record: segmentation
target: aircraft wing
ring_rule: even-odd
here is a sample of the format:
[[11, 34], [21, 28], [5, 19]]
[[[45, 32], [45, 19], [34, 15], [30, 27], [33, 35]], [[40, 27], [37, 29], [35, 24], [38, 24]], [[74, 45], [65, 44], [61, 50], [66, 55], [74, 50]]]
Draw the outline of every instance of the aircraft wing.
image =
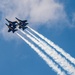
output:
[[24, 23], [23, 26], [27, 26], [28, 23]]
[[24, 30], [29, 27], [24, 27], [22, 29]]

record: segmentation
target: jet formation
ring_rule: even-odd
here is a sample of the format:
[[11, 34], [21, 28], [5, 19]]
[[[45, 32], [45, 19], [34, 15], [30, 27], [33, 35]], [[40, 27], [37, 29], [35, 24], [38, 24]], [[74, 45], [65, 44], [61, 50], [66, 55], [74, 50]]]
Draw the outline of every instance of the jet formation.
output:
[[21, 20], [16, 17], [15, 17], [17, 21], [9, 21], [7, 18], [6, 20], [9, 24], [6, 23], [6, 25], [7, 25], [9, 29], [8, 32], [11, 32], [12, 30], [13, 33], [18, 30], [17, 27], [17, 25], [19, 29], [25, 30], [27, 27], [28, 29], [27, 24], [28, 26], [27, 20]]

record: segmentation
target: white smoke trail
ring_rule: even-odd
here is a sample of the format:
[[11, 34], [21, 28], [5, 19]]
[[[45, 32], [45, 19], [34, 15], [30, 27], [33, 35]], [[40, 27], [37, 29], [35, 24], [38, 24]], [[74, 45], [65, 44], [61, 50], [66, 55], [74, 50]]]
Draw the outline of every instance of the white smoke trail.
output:
[[28, 28], [36, 34], [45, 41], [50, 45], [53, 47], [59, 52], [67, 58], [65, 59], [67, 59], [75, 65], [75, 58], [74, 58], [69, 54], [66, 52], [61, 48], [57, 45], [56, 46], [53, 42], [42, 35], [30, 27], [28, 25]]
[[[42, 48], [40, 49], [42, 49], [50, 56], [59, 64], [62, 68], [68, 72], [68, 74], [73, 75], [75, 74], [75, 69], [71, 64], [70, 65], [68, 61], [67, 63], [67, 60], [61, 56], [53, 49], [47, 45], [44, 46], [42, 45], [35, 39], [23, 31], [21, 29], [20, 31], [24, 34], [29, 38], [40, 47]], [[43, 43], [44, 43], [44, 42], [43, 41]]]
[[43, 43], [43, 41], [39, 38], [37, 38], [34, 34], [33, 35], [30, 31], [26, 30], [28, 33], [29, 34], [33, 37], [41, 44], [44, 46], [47, 44]]
[[43, 53], [36, 47], [31, 43], [19, 34], [17, 32], [16, 34], [23, 40], [36, 52], [48, 65], [50, 67], [59, 75], [66, 75], [65, 72], [61, 71], [61, 69], [57, 66], [59, 65], [57, 65], [51, 60]]

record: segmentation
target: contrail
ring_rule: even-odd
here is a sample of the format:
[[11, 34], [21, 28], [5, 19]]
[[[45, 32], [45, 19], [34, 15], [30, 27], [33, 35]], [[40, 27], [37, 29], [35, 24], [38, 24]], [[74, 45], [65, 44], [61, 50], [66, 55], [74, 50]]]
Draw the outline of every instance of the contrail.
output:
[[37, 38], [34, 34], [33, 35], [30, 31], [26, 30], [28, 33], [29, 34], [33, 37], [41, 44], [44, 46], [47, 44], [43, 43], [43, 41], [39, 38]]
[[[33, 41], [35, 43], [43, 50], [56, 61], [62, 68], [68, 72], [68, 74], [75, 75], [75, 69], [70, 63], [69, 65], [69, 61], [68, 63], [67, 60], [60, 55], [53, 49], [50, 47], [46, 45], [45, 46], [45, 47], [42, 45], [35, 39], [23, 31], [21, 29], [20, 31]], [[43, 43], [44, 43], [44, 42], [43, 41]]]
[[43, 53], [41, 52], [43, 51], [41, 51], [31, 43], [23, 37], [18, 33], [15, 33], [23, 40], [36, 52], [48, 65], [50, 67], [59, 75], [66, 75], [65, 72], [61, 71], [61, 69], [57, 66], [59, 65], [57, 65], [51, 60]]
[[61, 48], [57, 45], [56, 46], [53, 42], [42, 35], [30, 27], [29, 26], [27, 27], [41, 38], [47, 42], [47, 43], [53, 47], [59, 52], [67, 58], [65, 59], [67, 59], [72, 63], [75, 65], [75, 58], [74, 58], [69, 54], [66, 52]]

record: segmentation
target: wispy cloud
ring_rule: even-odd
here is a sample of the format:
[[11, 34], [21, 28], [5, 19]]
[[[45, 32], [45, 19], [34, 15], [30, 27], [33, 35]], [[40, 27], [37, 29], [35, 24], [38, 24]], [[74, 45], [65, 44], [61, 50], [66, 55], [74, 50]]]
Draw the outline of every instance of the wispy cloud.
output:
[[[67, 16], [64, 10], [64, 6], [61, 4], [57, 2], [54, 1], [56, 0], [18, 0], [20, 1], [16, 0], [10, 0], [4, 1], [6, 0], [1, 0], [0, 3], [1, 3], [0, 6], [1, 17], [2, 15], [1, 20], [2, 23], [0, 25], [2, 25], [2, 28], [4, 24], [5, 26], [4, 22], [5, 24], [5, 20], [3, 19], [7, 18], [11, 20], [15, 20], [15, 17], [18, 17], [22, 19], [28, 19], [28, 22], [32, 25], [34, 26], [36, 23], [36, 26], [39, 26], [44, 25], [50, 27], [56, 27], [54, 26], [59, 27], [60, 27], [67, 24], [65, 23], [68, 23]], [[4, 27], [2, 30], [2, 34], [3, 32]], [[6, 33], [5, 31], [4, 33]]]
[[6, 32], [8, 31], [8, 28], [5, 27], [7, 26], [3, 27], [2, 32], [1, 32], [5, 40], [10, 41], [12, 39], [16, 38], [17, 37], [16, 34]]
[[63, 5], [55, 2], [54, 0], [23, 0], [19, 1], [17, 0], [13, 0], [11, 4], [11, 0], [7, 0], [7, 1], [2, 0], [1, 2], [0, 0], [1, 5], [0, 3], [1, 8], [0, 6], [0, 11], [2, 11], [2, 14], [5, 15], [3, 18], [7, 17], [8, 18], [11, 20], [13, 20], [15, 16], [23, 18], [23, 19], [28, 18], [31, 23], [45, 23], [49, 21], [57, 21], [61, 19], [59, 18], [64, 19], [65, 19], [66, 15], [63, 8]]

